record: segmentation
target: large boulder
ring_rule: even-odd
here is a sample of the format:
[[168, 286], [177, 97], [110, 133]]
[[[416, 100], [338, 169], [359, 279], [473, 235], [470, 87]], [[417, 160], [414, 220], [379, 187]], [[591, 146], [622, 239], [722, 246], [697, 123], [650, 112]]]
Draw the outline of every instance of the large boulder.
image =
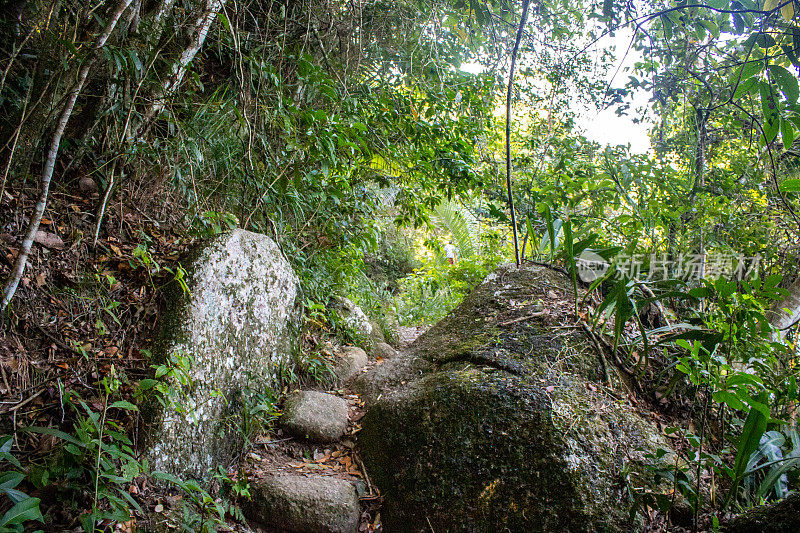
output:
[[387, 531], [624, 531], [635, 527], [630, 518], [627, 491], [651, 484], [648, 454], [670, 449], [658, 430], [621, 399], [623, 394], [609, 394], [600, 383], [604, 375], [602, 363], [581, 330], [569, 326], [574, 308], [573, 289], [568, 277], [550, 269], [537, 267], [505, 267], [490, 275], [461, 305], [410, 346], [408, 355], [387, 360], [354, 382], [369, 406], [357, 442], [367, 470], [385, 498], [381, 514]]
[[179, 406], [162, 407], [153, 401], [151, 439], [148, 457], [152, 468], [183, 476], [204, 476], [209, 470], [230, 464], [241, 451], [242, 441], [236, 424], [240, 424], [243, 406], [242, 393], [249, 389], [275, 386], [281, 369], [291, 361], [295, 348], [300, 315], [298, 278], [276, 244], [267, 236], [238, 229], [218, 236], [197, 247], [185, 263], [187, 291], [176, 289], [165, 313], [159, 340], [154, 347], [154, 357], [157, 363], [187, 357], [191, 384], [178, 400]]
[[359, 306], [347, 298], [341, 297], [333, 298], [333, 307], [340, 315], [345, 324], [355, 332], [369, 342], [384, 342], [385, 340], [382, 330]]

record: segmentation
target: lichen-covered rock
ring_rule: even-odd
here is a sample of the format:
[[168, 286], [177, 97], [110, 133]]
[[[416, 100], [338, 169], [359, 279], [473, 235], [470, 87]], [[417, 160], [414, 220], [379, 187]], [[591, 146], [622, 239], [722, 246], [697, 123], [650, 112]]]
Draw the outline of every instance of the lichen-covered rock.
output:
[[784, 499], [774, 503], [753, 508], [732, 520], [723, 530], [727, 533], [797, 533], [800, 529], [800, 493], [796, 492], [791, 494]]
[[341, 316], [347, 326], [351, 328], [358, 334], [368, 339], [372, 342], [386, 342], [381, 328], [370, 319], [359, 306], [347, 298], [342, 297], [335, 299], [334, 304]]
[[308, 476], [288, 474], [278, 474], [261, 480], [252, 480], [250, 490], [252, 499], [244, 504], [244, 512], [250, 518], [263, 524], [280, 530], [313, 533], [355, 533], [358, 526], [360, 513], [358, 497], [355, 487], [349, 481], [327, 476]]
[[368, 363], [368, 358], [366, 353], [362, 348], [351, 346], [345, 346], [337, 355], [337, 362], [334, 371], [338, 380], [343, 383], [347, 381], [359, 373]]
[[185, 264], [189, 293], [176, 289], [166, 313], [160, 338], [153, 352], [157, 362], [168, 361], [176, 356], [189, 357], [192, 385], [186, 389], [187, 396], [179, 400], [185, 409], [154, 409], [148, 456], [152, 468], [183, 476], [202, 476], [218, 466], [227, 466], [240, 453], [242, 442], [236, 426], [241, 420], [241, 392], [248, 388], [274, 386], [281, 367], [293, 358], [300, 313], [298, 302], [299, 282], [292, 268], [275, 243], [267, 236], [238, 229], [214, 238], [196, 249]]
[[636, 527], [629, 520], [630, 501], [626, 499], [627, 489], [649, 484], [646, 454], [670, 449], [661, 434], [630, 407], [605, 391], [597, 381], [603, 374], [597, 355], [579, 330], [558, 328], [575, 307], [571, 298], [548, 302], [548, 314], [534, 313], [534, 308], [549, 291], [572, 295], [570, 279], [554, 271], [538, 267], [503, 268], [491, 275], [459, 307], [410, 346], [408, 355], [388, 360], [355, 381], [368, 406], [357, 444], [371, 478], [385, 498], [381, 516], [388, 531], [626, 531]]
[[315, 391], [302, 391], [298, 390], [289, 395], [286, 401], [282, 418], [282, 425], [289, 433], [318, 442], [334, 442], [343, 436], [347, 428], [349, 414], [346, 400], [334, 395]]

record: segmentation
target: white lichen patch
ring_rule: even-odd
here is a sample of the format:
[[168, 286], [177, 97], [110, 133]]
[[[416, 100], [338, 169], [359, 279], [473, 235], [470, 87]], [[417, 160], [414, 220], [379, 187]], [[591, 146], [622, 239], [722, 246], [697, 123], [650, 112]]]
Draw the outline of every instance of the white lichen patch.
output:
[[194, 382], [185, 404], [189, 407], [186, 413], [164, 413], [162, 428], [157, 433], [150, 457], [153, 468], [181, 475], [202, 476], [218, 465], [227, 465], [238, 452], [235, 425], [239, 417], [238, 396], [243, 388], [275, 385], [279, 366], [291, 358], [294, 336], [293, 332], [299, 322], [299, 282], [290, 265], [275, 243], [267, 236], [241, 230], [235, 230], [214, 239], [187, 268], [190, 273], [189, 285], [190, 293], [170, 311], [176, 314], [171, 326], [179, 331], [166, 331], [166, 338], [172, 339], [165, 348], [167, 359], [171, 353], [187, 354], [193, 361], [191, 373]]

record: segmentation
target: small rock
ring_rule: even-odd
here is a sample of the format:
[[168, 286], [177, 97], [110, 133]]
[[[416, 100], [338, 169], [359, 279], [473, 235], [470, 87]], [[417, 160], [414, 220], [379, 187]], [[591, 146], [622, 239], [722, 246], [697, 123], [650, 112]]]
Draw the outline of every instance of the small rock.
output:
[[397, 355], [397, 351], [393, 347], [388, 344], [384, 342], [376, 342], [371, 350], [371, 354], [373, 358], [379, 358], [386, 359], [391, 358]]
[[313, 533], [353, 533], [357, 530], [360, 513], [358, 497], [355, 487], [349, 482], [341, 479], [325, 476], [307, 476], [291, 474], [279, 474], [262, 480], [251, 481], [252, 500], [244, 505], [245, 514], [250, 518], [281, 530], [298, 531]]
[[43, 231], [37, 231], [34, 237], [34, 242], [35, 242], [47, 248], [51, 248], [53, 249], [60, 250], [64, 249], [65, 245], [62, 239], [56, 234]]
[[320, 442], [332, 442], [340, 438], [346, 431], [348, 420], [348, 408], [345, 400], [334, 395], [313, 391], [295, 391], [287, 398], [282, 419], [283, 426], [290, 433]]
[[346, 325], [354, 330], [358, 334], [375, 342], [381, 342], [385, 341], [381, 328], [368, 317], [360, 307], [347, 298], [336, 298], [334, 301], [334, 306], [340, 313]]
[[80, 191], [86, 195], [93, 195], [98, 193], [98, 187], [95, 181], [91, 177], [85, 176], [80, 179], [79, 183], [79, 187]]
[[357, 374], [367, 365], [368, 361], [366, 352], [360, 348], [352, 346], [348, 346], [343, 348], [339, 355], [339, 359], [335, 368], [335, 374], [341, 382], [345, 382]]

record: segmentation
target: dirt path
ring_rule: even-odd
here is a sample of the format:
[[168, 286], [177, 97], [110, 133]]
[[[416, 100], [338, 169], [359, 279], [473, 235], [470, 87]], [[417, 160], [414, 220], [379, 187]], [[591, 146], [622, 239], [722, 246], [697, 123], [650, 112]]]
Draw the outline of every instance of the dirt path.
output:
[[401, 326], [398, 328], [399, 346], [400, 350], [404, 349], [414, 342], [417, 338], [428, 330], [430, 326]]

